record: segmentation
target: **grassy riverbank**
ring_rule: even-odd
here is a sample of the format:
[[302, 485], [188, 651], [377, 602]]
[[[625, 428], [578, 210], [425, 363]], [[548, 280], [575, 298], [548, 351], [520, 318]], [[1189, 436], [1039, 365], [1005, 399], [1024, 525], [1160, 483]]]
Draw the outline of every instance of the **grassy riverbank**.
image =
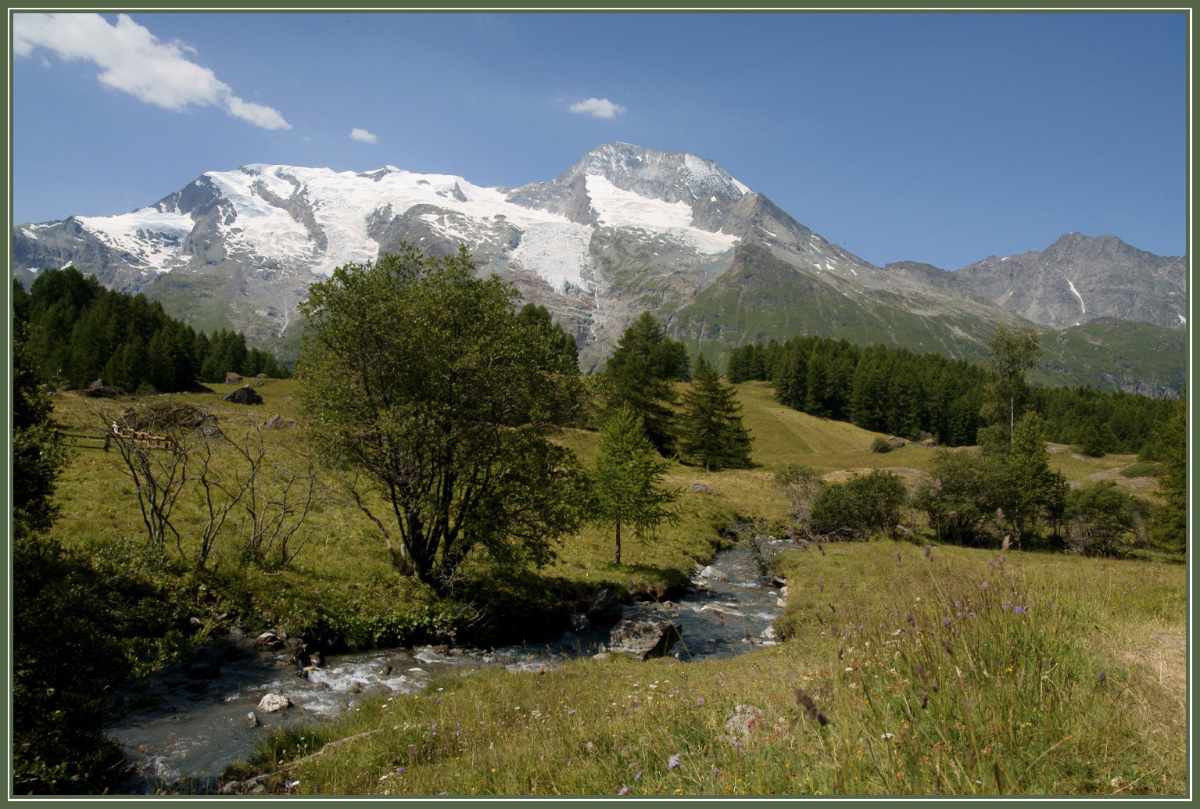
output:
[[[271, 772], [261, 783], [271, 792], [294, 794], [454, 795], [679, 794], [1176, 794], [1185, 790], [1184, 637], [1186, 622], [1184, 570], [1177, 565], [1068, 559], [1058, 556], [937, 548], [928, 555], [914, 545], [881, 542], [793, 552], [782, 564], [789, 575], [788, 641], [732, 660], [690, 664], [670, 657], [641, 664], [621, 658], [577, 661], [543, 674], [492, 671], [441, 680], [419, 695], [364, 702], [339, 724], [278, 734], [240, 774]], [[746, 735], [726, 725], [742, 705], [759, 710]], [[830, 724], [807, 719], [793, 689], [809, 693]]]

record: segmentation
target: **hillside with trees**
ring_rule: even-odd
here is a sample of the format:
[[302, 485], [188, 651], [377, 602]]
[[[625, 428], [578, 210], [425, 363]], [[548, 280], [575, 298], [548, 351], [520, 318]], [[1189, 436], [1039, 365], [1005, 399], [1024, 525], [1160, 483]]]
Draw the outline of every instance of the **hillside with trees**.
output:
[[97, 379], [128, 392], [180, 392], [194, 389], [200, 382], [222, 382], [229, 371], [244, 376], [286, 377], [291, 371], [266, 350], [248, 348], [243, 334], [225, 330], [209, 335], [167, 315], [159, 303], [150, 301], [143, 295], [130, 295], [105, 288], [92, 276], [86, 276], [71, 267], [61, 270], [45, 270], [34, 279], [27, 293], [15, 280], [12, 285], [14, 317], [29, 324], [29, 359], [43, 377], [60, 386], [81, 389]]

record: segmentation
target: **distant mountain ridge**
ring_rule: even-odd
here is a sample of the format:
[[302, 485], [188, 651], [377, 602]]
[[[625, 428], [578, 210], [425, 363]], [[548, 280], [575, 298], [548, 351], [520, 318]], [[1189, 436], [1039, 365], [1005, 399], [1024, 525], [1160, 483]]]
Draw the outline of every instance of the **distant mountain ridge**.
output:
[[1134, 248], [1113, 235], [1091, 237], [1069, 232], [1044, 250], [1003, 257], [990, 257], [957, 270], [954, 275], [999, 305], [1035, 323], [1060, 329], [1109, 317], [1170, 327], [1186, 324], [1186, 285], [1187, 265], [1184, 257], [1163, 257]]
[[[74, 265], [115, 289], [144, 292], [198, 328], [234, 327], [256, 343], [294, 353], [299, 326], [296, 308], [310, 284], [344, 263], [374, 261], [404, 240], [437, 255], [467, 247], [482, 274], [496, 273], [511, 281], [526, 299], [546, 306], [577, 339], [584, 371], [600, 366], [629, 322], [648, 309], [667, 324], [670, 333], [718, 360], [732, 346], [755, 340], [812, 333], [965, 357], [981, 356], [986, 338], [995, 327], [1028, 325], [1022, 314], [995, 302], [978, 269], [949, 272], [907, 261], [878, 268], [816, 234], [711, 161], [691, 155], [615, 143], [596, 148], [555, 179], [512, 188], [476, 186], [460, 176], [411, 173], [391, 166], [367, 173], [257, 164], [207, 174], [151, 206], [114, 217], [81, 217], [14, 228], [14, 275], [25, 282], [40, 268]], [[1175, 265], [1143, 272], [1149, 283], [1134, 314], [1166, 320], [1152, 303], [1155, 294], [1172, 301]], [[1080, 274], [1077, 288], [1092, 296], [1091, 286]], [[1029, 262], [996, 261], [1022, 269]], [[1090, 304], [1102, 312], [1103, 295]]]

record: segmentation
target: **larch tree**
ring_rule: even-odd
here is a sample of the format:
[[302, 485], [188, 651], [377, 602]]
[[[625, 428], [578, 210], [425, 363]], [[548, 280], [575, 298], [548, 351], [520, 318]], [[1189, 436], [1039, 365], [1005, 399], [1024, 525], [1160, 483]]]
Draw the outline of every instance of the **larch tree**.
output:
[[598, 456], [589, 499], [592, 520], [602, 524], [614, 526], [615, 532], [615, 564], [621, 565], [622, 526], [630, 527], [637, 538], [644, 540], [652, 536], [660, 523], [677, 518], [669, 506], [678, 498], [678, 493], [661, 485], [661, 480], [670, 465], [657, 452], [645, 434], [641, 417], [629, 407], [619, 407], [610, 414], [601, 431]]

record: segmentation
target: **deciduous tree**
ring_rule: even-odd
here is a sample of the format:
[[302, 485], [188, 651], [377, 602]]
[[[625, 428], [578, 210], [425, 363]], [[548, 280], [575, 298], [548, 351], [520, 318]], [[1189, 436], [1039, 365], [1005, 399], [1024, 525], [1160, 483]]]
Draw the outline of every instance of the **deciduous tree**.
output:
[[514, 313], [517, 292], [500, 278], [478, 279], [466, 250], [449, 257], [430, 257], [410, 246], [371, 265], [348, 264], [335, 270], [331, 279], [312, 285], [303, 311], [310, 321], [301, 356], [302, 401], [312, 440], [330, 464], [344, 471], [356, 502], [382, 533], [394, 566], [446, 593], [467, 556], [477, 550], [504, 564], [545, 563], [552, 557], [554, 540], [577, 524], [576, 493], [583, 477], [572, 452], [548, 440], [558, 425], [572, 422], [580, 401], [580, 376], [545, 329], [531, 328]]

